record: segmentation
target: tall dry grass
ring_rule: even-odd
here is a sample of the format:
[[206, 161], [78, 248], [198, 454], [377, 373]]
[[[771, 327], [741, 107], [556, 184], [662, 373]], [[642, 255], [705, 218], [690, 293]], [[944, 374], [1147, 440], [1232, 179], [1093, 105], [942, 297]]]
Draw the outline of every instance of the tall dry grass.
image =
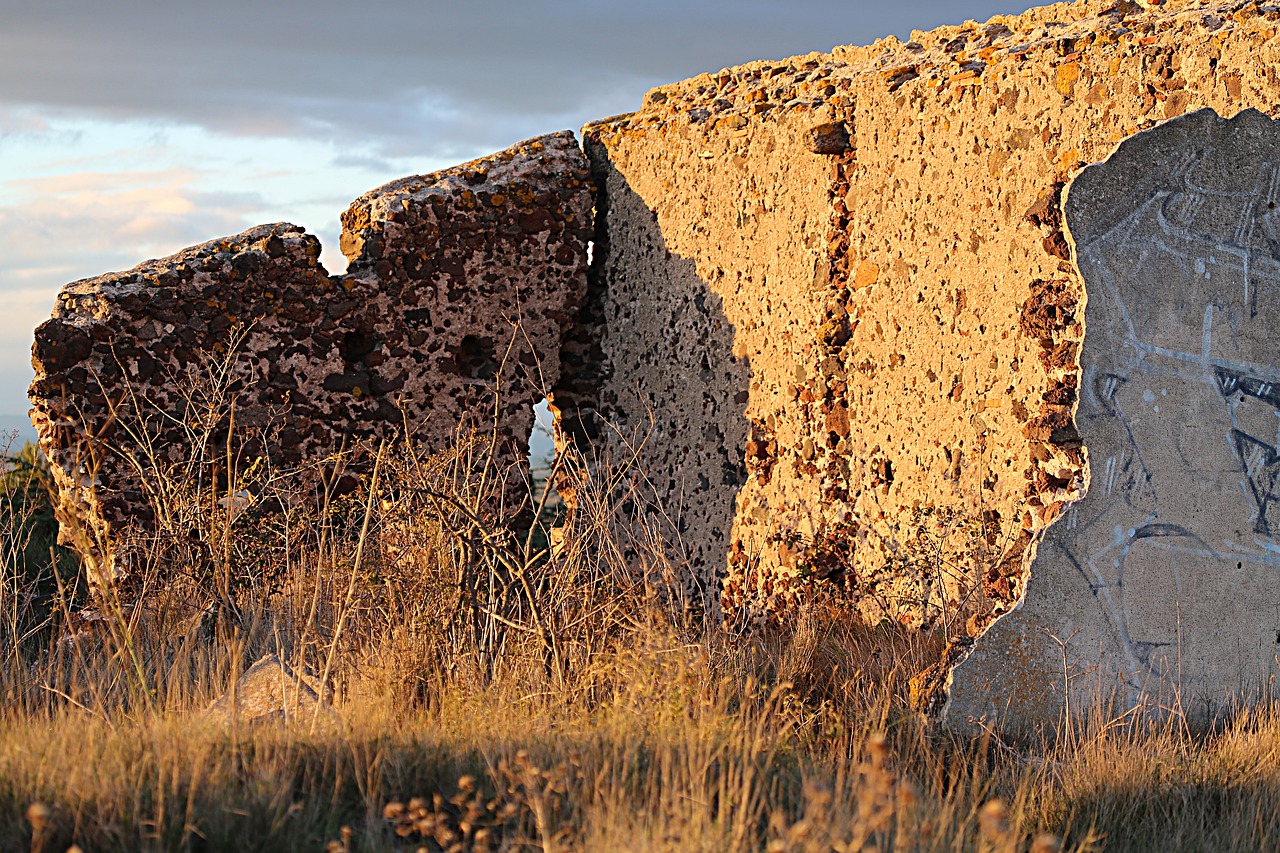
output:
[[[410, 447], [370, 447], [357, 490], [340, 496], [326, 489], [348, 461], [337, 457], [308, 472], [281, 472], [228, 451], [222, 477], [153, 465], [165, 523], [133, 538], [137, 599], [90, 598], [32, 549], [5, 544], [4, 588], [20, 592], [32, 577], [62, 580], [20, 600], [11, 596], [0, 629], [0, 851], [122, 850], [975, 851], [1280, 849], [1280, 719], [1266, 711], [1245, 714], [1214, 735], [1196, 738], [1174, 719], [1152, 726], [1095, 721], [1050, 744], [1026, 745], [951, 737], [910, 710], [908, 679], [938, 659], [943, 638], [860, 624], [839, 612], [804, 612], [788, 630], [735, 636], [673, 607], [681, 569], [659, 535], [611, 524], [616, 480], [600, 474], [581, 480], [564, 547], [546, 550], [545, 504], [527, 535], [507, 523], [523, 513], [515, 473], [493, 464], [493, 435], [467, 431], [448, 454], [422, 458]], [[265, 653], [327, 682], [337, 724], [218, 722], [200, 713]], [[34, 501], [8, 503], [7, 530], [29, 530]], [[31, 485], [21, 476], [5, 479], [7, 490]]]

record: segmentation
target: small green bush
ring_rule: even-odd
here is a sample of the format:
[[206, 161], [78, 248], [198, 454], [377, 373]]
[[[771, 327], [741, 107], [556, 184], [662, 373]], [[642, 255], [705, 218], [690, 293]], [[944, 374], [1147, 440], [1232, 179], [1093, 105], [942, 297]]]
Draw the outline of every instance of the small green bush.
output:
[[53, 507], [53, 482], [49, 464], [34, 444], [26, 443], [15, 452], [16, 433], [0, 433], [0, 605], [4, 606], [0, 618], [6, 630], [23, 634], [44, 623], [58, 601], [60, 581], [65, 594], [72, 594], [76, 572], [76, 560], [72, 553], [57, 544], [58, 526]]

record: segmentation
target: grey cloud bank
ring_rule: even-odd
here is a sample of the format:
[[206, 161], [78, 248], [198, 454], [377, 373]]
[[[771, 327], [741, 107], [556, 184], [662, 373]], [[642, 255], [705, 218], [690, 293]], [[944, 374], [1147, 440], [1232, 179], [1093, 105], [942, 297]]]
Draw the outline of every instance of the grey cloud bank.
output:
[[342, 139], [368, 138], [394, 154], [428, 145], [468, 153], [512, 141], [507, 134], [549, 129], [546, 125], [634, 108], [647, 87], [751, 59], [774, 58], [871, 40], [877, 36], [1022, 9], [1019, 2], [913, 2], [683, 3], [670, 0], [642, 4], [567, 2], [528, 4], [387, 2], [371, 8], [336, 2], [265, 4], [232, 0], [214, 5], [103, 4], [81, 1], [9, 9], [0, 39], [0, 54], [16, 73], [0, 75], [0, 103], [62, 109], [115, 118], [147, 117], [200, 124], [222, 132], [268, 135], [323, 134]]

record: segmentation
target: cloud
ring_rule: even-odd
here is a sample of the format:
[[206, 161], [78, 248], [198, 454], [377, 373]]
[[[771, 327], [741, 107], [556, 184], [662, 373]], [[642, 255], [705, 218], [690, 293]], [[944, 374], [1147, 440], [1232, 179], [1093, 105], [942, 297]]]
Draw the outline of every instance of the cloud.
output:
[[105, 270], [131, 267], [148, 256], [166, 255], [197, 242], [240, 231], [253, 224], [248, 215], [264, 204], [255, 194], [210, 192], [197, 187], [202, 176], [194, 170], [163, 169], [131, 172], [81, 172], [38, 178], [12, 179], [0, 185], [14, 201], [0, 208], [0, 290], [6, 291], [78, 276], [97, 275]]
[[643, 4], [574, 0], [530, 2], [391, 0], [369, 4], [322, 0], [299, 3], [222, 0], [214, 5], [180, 0], [160, 5], [144, 0], [51, 0], [9, 8], [0, 38], [0, 60], [13, 71], [0, 75], [0, 105], [35, 105], [118, 120], [145, 117], [201, 125], [223, 133], [324, 138], [344, 144], [373, 143], [386, 155], [417, 151], [473, 153], [504, 147], [517, 139], [633, 108], [650, 86], [731, 64], [868, 41], [884, 33], [1018, 10], [1022, 3], [997, 0], [903, 0], [894, 4], [849, 0], [740, 0], [734, 3], [705, 0], [652, 0]]
[[391, 164], [385, 159], [370, 156], [350, 155], [341, 155], [333, 159], [332, 165], [338, 168], [348, 168], [370, 170], [384, 172], [393, 170]]
[[51, 125], [47, 117], [43, 115], [34, 107], [27, 107], [11, 108], [0, 108], [0, 138], [19, 134], [46, 133], [51, 131]]

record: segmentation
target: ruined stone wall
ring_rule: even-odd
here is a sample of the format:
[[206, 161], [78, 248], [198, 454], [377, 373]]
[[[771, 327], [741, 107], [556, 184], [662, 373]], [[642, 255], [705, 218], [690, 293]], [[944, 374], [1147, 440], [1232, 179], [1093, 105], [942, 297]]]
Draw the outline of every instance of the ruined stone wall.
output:
[[558, 379], [560, 340], [583, 298], [593, 202], [585, 160], [572, 134], [563, 131], [442, 172], [396, 181], [359, 198], [343, 216], [342, 249], [351, 261], [346, 276], [329, 276], [320, 264], [318, 240], [292, 224], [266, 225], [118, 273], [68, 284], [59, 296], [51, 319], [37, 329], [33, 354], [36, 376], [30, 391], [34, 422], [63, 494], [62, 527], [89, 559], [92, 581], [102, 585], [129, 573], [113, 551], [127, 531], [152, 531], [158, 522], [157, 475], [181, 470], [215, 494], [226, 489], [227, 452], [243, 471], [258, 459], [278, 472], [319, 460], [338, 450], [404, 433], [426, 450], [443, 450], [462, 421], [499, 433], [498, 464], [518, 467], [527, 449], [534, 405]]
[[[792, 612], [799, 601], [858, 607], [866, 617], [946, 629], [956, 638], [941, 666], [917, 683], [928, 706], [951, 664], [1001, 615], [952, 678], [954, 717], [984, 726], [994, 699], [1019, 695], [1025, 718], [1055, 677], [1044, 636], [1087, 626], [1072, 651], [1106, 647], [1097, 670], [1118, 677], [1137, 704], [1146, 678], [1168, 681], [1170, 624], [1181, 639], [1182, 574], [1171, 599], [1157, 576], [1170, 564], [1220, 579], [1198, 605], [1194, 695], [1223, 694], [1224, 645], [1205, 640], [1225, 613], [1252, 654], [1238, 679], [1269, 676], [1256, 611], [1278, 546], [1269, 542], [1280, 445], [1258, 431], [1279, 405], [1270, 358], [1187, 346], [1188, 304], [1204, 308], [1195, 253], [1177, 252], [1153, 287], [1099, 301], [1082, 269], [1126, 269], [1138, 243], [1109, 244], [1115, 222], [1064, 222], [1063, 204], [1133, 211], [1188, 179], [1180, 157], [1206, 159], [1196, 141], [1165, 146], [1137, 133], [1206, 106], [1251, 128], [1280, 113], [1280, 6], [1239, 0], [1176, 0], [1152, 7], [1087, 0], [832, 52], [746, 65], [652, 90], [639, 111], [585, 128], [586, 159], [565, 132], [442, 173], [394, 182], [358, 200], [343, 217], [348, 274], [331, 278], [319, 265], [317, 240], [289, 224], [263, 227], [124, 272], [68, 285], [35, 341], [34, 417], [64, 493], [63, 520], [79, 519], [97, 583], [128, 572], [94, 544], [155, 523], [144, 470], [194, 456], [215, 492], [224, 487], [215, 461], [233, 424], [250, 429], [233, 454], [287, 468], [406, 425], [414, 439], [438, 448], [467, 417], [498, 425], [505, 460], [518, 467], [535, 402], [551, 388], [561, 447], [617, 485], [616, 526], [665, 539], [682, 574], [681, 603], [747, 626]], [[1238, 526], [1224, 551], [1198, 541], [1195, 524], [1163, 521], [1145, 502], [1162, 474], [1126, 466], [1113, 403], [1158, 405], [1094, 386], [1090, 371], [1121, 349], [1176, 341], [1158, 356], [1201, 364], [1199, 396], [1169, 404], [1199, 437], [1226, 416], [1233, 455], [1202, 471], [1179, 444], [1162, 487], [1175, 519], [1218, 505]], [[1102, 161], [1128, 138], [1127, 175], [1151, 158], [1151, 185], [1130, 199], [1081, 166]], [[1110, 554], [1149, 582], [1115, 605], [1122, 579], [1102, 565], [1072, 574], [1078, 542], [1090, 556]], [[1131, 303], [1160, 333], [1085, 337], [1097, 316], [1114, 325]], [[1249, 260], [1252, 234], [1213, 223], [1202, 242]], [[1132, 493], [1123, 508], [1101, 497], [1091, 441], [1108, 452], [1106, 481]], [[1241, 506], [1177, 483], [1235, 485], [1255, 503], [1240, 527]], [[1191, 284], [1171, 294], [1172, 312], [1149, 295], [1192, 269]], [[1194, 191], [1210, 207], [1247, 193], [1223, 177], [1223, 193]], [[222, 370], [220, 406], [207, 406], [207, 383]], [[1027, 580], [1045, 529], [1046, 571]], [[1253, 209], [1248, 221], [1274, 235], [1273, 215]], [[1240, 333], [1264, 351], [1272, 325]], [[1252, 142], [1241, 162], [1253, 171], [1264, 156]], [[1269, 242], [1257, 254], [1264, 267], [1280, 255]], [[1252, 193], [1276, 203], [1276, 182]], [[1212, 112], [1184, 119], [1208, 128]]]
[[637, 112], [585, 128], [592, 166], [605, 183], [588, 323], [576, 333], [595, 342], [594, 356], [569, 365], [558, 400], [578, 438], [637, 448], [647, 497], [629, 506], [680, 535], [694, 573], [689, 586], [713, 607], [721, 589], [731, 620], [750, 621], [787, 608], [810, 577], [816, 592], [854, 596], [866, 612], [922, 626], [976, 612], [972, 634], [1018, 599], [1033, 538], [1084, 488], [1084, 459], [1073, 424], [1083, 288], [1061, 231], [1060, 191], [1079, 166], [1103, 159], [1122, 138], [1192, 109], [1280, 111], [1278, 9], [1254, 2], [1168, 3], [1147, 12], [1131, 2], [1053, 5], [1012, 16], [776, 62], [758, 62], [654, 89]]

